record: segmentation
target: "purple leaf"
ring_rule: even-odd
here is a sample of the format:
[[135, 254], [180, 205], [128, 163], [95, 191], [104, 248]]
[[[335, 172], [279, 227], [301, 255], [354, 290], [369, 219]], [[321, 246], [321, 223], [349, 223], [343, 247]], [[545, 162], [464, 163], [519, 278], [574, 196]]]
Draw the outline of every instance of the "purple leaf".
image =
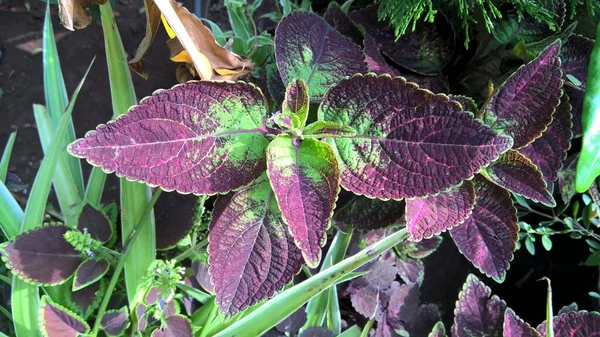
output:
[[330, 2], [327, 9], [326, 13], [323, 15], [323, 19], [333, 27], [337, 31], [351, 40], [358, 45], [362, 45], [363, 36], [347, 14], [342, 11], [337, 2]]
[[565, 204], [569, 203], [572, 198], [577, 194], [575, 188], [575, 175], [577, 163], [578, 162], [579, 152], [568, 157], [565, 161], [564, 166], [558, 173], [558, 185], [561, 196], [561, 198]]
[[54, 285], [62, 283], [71, 277], [78, 267], [82, 260], [81, 255], [71, 244], [64, 239], [64, 235], [70, 228], [60, 225], [49, 225], [32, 230], [21, 234], [16, 237], [14, 242], [6, 242], [0, 246], [0, 251], [2, 254], [2, 258], [15, 275], [27, 282], [42, 285]]
[[290, 336], [292, 336], [302, 328], [307, 321], [307, 315], [304, 307], [297, 310], [278, 324], [276, 325], [276, 329], [281, 332], [286, 333]]
[[412, 322], [417, 313], [420, 302], [420, 293], [418, 283], [411, 283], [409, 284], [404, 284], [394, 291], [391, 295], [387, 309], [388, 321], [399, 321], [403, 323]]
[[309, 267], [314, 268], [318, 266], [321, 258], [321, 248], [326, 240], [325, 230], [328, 228], [339, 190], [340, 174], [336, 158], [330, 146], [323, 142], [308, 138], [302, 141], [294, 139], [287, 135], [279, 135], [272, 141], [267, 150], [267, 162], [269, 179], [283, 217], [296, 244], [301, 251], [305, 261]]
[[146, 312], [146, 306], [142, 304], [138, 304], [135, 308], [137, 324], [137, 331], [142, 332], [146, 329], [148, 322]]
[[389, 293], [393, 286], [396, 273], [395, 269], [392, 265], [382, 261], [377, 261], [368, 267], [368, 273], [358, 278], [351, 281], [348, 291], [350, 292], [351, 301], [353, 306], [357, 312], [368, 318], [373, 318], [380, 319], [389, 299]]
[[400, 66], [420, 74], [429, 75], [439, 74], [444, 66], [449, 62], [453, 55], [455, 47], [453, 30], [447, 19], [443, 16], [436, 17], [435, 23], [419, 22], [414, 31], [409, 30], [397, 39], [393, 29], [388, 25], [387, 21], [381, 23], [378, 19], [376, 6], [370, 6], [364, 9], [350, 13], [353, 22], [364, 27], [367, 35], [374, 39], [384, 54]]
[[418, 259], [396, 259], [396, 268], [398, 274], [405, 283], [416, 283], [421, 284], [424, 278], [424, 273], [425, 269], [424, 265], [422, 261]]
[[177, 193], [165, 193], [159, 198], [154, 209], [156, 228], [156, 248], [160, 250], [171, 249], [191, 231], [196, 220], [198, 203], [198, 197], [193, 195], [184, 195]]
[[333, 332], [327, 329], [322, 327], [314, 326], [315, 327], [310, 327], [305, 330], [298, 336], [301, 337], [333, 337]]
[[509, 263], [512, 259], [518, 237], [518, 232], [516, 210], [513, 205], [512, 199], [507, 191], [495, 185], [480, 177], [476, 177], [474, 181], [477, 198], [475, 207], [471, 216], [465, 223], [451, 230], [450, 233], [460, 252], [470, 261], [485, 274], [500, 282], [504, 279]]
[[540, 137], [552, 120], [555, 109], [558, 105], [562, 86], [560, 63], [558, 55], [561, 43], [557, 42], [549, 46], [535, 59], [520, 68], [508, 78], [506, 82], [500, 87], [485, 110], [484, 119], [486, 124], [514, 138], [514, 148], [518, 149], [524, 147]]
[[442, 241], [442, 236], [435, 236], [429, 239], [425, 239], [419, 242], [409, 241], [404, 242], [402, 251], [412, 258], [418, 259], [422, 259], [428, 256], [434, 252], [438, 248]]
[[452, 100], [460, 103], [464, 111], [469, 111], [475, 113], [479, 112], [478, 111], [478, 107], [475, 101], [471, 97], [459, 95], [449, 95], [449, 98]]
[[[558, 316], [553, 319], [553, 323], [554, 337], [595, 337], [600, 336], [600, 313], [595, 312], [578, 311], [580, 312], [569, 312]], [[536, 328], [542, 335], [546, 335], [546, 321]]]
[[516, 315], [512, 309], [507, 308], [504, 315], [503, 337], [542, 337], [536, 330], [526, 323]]
[[210, 293], [214, 293], [214, 286], [210, 278], [209, 270], [208, 264], [202, 263], [199, 261], [193, 261], [192, 264], [193, 272], [198, 283], [203, 289]]
[[561, 49], [560, 56], [562, 66], [563, 74], [567, 80], [571, 81], [573, 77], [580, 85], [573, 84], [574, 86], [583, 91], [585, 91], [589, 64], [592, 51], [595, 41], [579, 35], [571, 35]]
[[390, 200], [386, 201], [357, 196], [335, 213], [334, 221], [343, 226], [348, 225], [354, 228], [362, 230], [372, 230], [387, 227], [398, 222], [404, 213], [403, 202]]
[[293, 125], [293, 127], [304, 127], [308, 116], [309, 102], [308, 89], [303, 80], [299, 79], [288, 84], [285, 95], [285, 98], [282, 105], [282, 113], [287, 114], [296, 115], [300, 121], [300, 125]]
[[106, 259], [100, 258], [98, 259], [89, 259], [85, 261], [79, 266], [75, 272], [75, 276], [73, 281], [72, 290], [75, 291], [79, 290], [101, 279], [107, 272], [110, 265]]
[[186, 317], [178, 315], [176, 315], [167, 318], [164, 326], [160, 329], [156, 329], [152, 332], [151, 337], [193, 337], [191, 325], [190, 321]]
[[209, 270], [215, 287], [217, 302], [224, 315], [230, 316], [272, 295], [292, 280], [294, 275], [299, 271], [303, 263], [301, 254], [288, 231], [280, 212], [265, 174], [251, 184], [232, 194], [219, 197], [215, 204], [209, 237]]
[[81, 334], [88, 334], [90, 329], [88, 324], [74, 313], [63, 307], [57, 304], [52, 303], [47, 296], [43, 296], [41, 301], [39, 322], [41, 331], [48, 337], [77, 337]]
[[506, 304], [496, 296], [491, 296], [491, 289], [471, 274], [468, 278], [461, 291], [454, 312], [454, 324], [452, 328], [454, 337], [470, 337], [475, 336], [498, 337], [502, 336], [503, 328], [504, 313], [506, 309]]
[[325, 21], [316, 15], [305, 12], [294, 12], [283, 18], [277, 27], [275, 35], [275, 56], [281, 77], [285, 85], [300, 78], [306, 83], [311, 100], [319, 100], [331, 86], [335, 84], [344, 77], [359, 73], [368, 72], [360, 47], [336, 31]]
[[265, 168], [265, 151], [268, 141], [262, 134], [263, 120], [266, 116], [266, 101], [260, 90], [252, 85], [243, 83], [211, 82], [200, 81], [181, 84], [170, 89], [160, 91], [142, 100], [140, 104], [119, 118], [88, 133], [85, 138], [77, 140], [69, 146], [69, 151], [75, 156], [87, 159], [92, 165], [101, 167], [105, 172], [115, 172], [119, 176], [157, 186], [167, 191], [176, 190], [181, 193], [209, 194], [223, 193], [247, 184], [261, 174]]
[[453, 188], [446, 192], [442, 192], [437, 195], [424, 198], [406, 199], [406, 226], [409, 233], [410, 233], [409, 240], [416, 241], [430, 238], [463, 223], [471, 214], [475, 204], [475, 189], [472, 182], [468, 181], [464, 181], [462, 185]]
[[582, 133], [582, 113], [584, 96], [584, 92], [567, 85], [563, 87], [565, 92], [569, 98], [570, 103], [572, 107], [571, 111], [573, 127], [572, 126], [573, 138], [581, 137]]
[[428, 336], [429, 337], [446, 337], [446, 330], [444, 325], [443, 322], [440, 321], [435, 324]]
[[567, 95], [563, 95], [561, 102], [556, 111], [553, 120], [541, 137], [535, 140], [535, 141], [519, 151], [532, 161], [538, 168], [542, 174], [543, 178], [547, 185], [547, 191], [552, 194], [554, 185], [554, 181], [558, 178], [558, 172], [561, 168], [571, 144], [570, 143], [572, 136], [571, 109]]
[[126, 306], [122, 308], [117, 310], [110, 310], [106, 312], [102, 318], [100, 325], [101, 329], [103, 329], [108, 336], [121, 336], [130, 325], [128, 314], [128, 310]]
[[387, 319], [388, 318], [384, 315], [382, 319], [378, 321], [377, 326], [375, 332], [375, 337], [397, 337], [398, 335], [395, 331], [393, 327], [388, 323]]
[[89, 317], [100, 304], [104, 293], [106, 289], [106, 282], [101, 279], [100, 281], [91, 284], [79, 290], [75, 291], [67, 292], [66, 296], [68, 300], [70, 308], [80, 314], [85, 318]]
[[427, 89], [435, 93], [446, 92], [448, 91], [448, 84], [445, 76], [441, 74], [434, 76], [425, 76], [411, 73], [400, 68], [388, 62], [381, 52], [378, 45], [371, 37], [367, 35], [364, 40], [365, 52], [365, 60], [370, 71], [379, 75], [388, 74], [394, 77], [399, 76], [405, 77], [408, 82], [416, 83], [422, 88]]
[[150, 306], [158, 302], [162, 297], [159, 293], [159, 289], [153, 286], [148, 289], [148, 290], [144, 298], [144, 303]]
[[440, 314], [438, 307], [434, 304], [421, 304], [411, 322], [405, 323], [405, 329], [409, 334], [411, 336], [425, 336], [429, 333], [434, 329], [437, 322], [441, 319]]
[[578, 307], [577, 303], [574, 302], [569, 305], [566, 305], [564, 306], [558, 311], [557, 316], [570, 312], [575, 312], [579, 310]]
[[319, 119], [353, 127], [357, 133], [354, 137], [327, 139], [333, 146], [342, 168], [342, 186], [351, 192], [381, 199], [396, 199], [428, 196], [447, 189], [472, 176], [512, 146], [511, 138], [500, 135], [473, 119], [471, 115], [460, 110], [459, 104], [449, 102], [446, 96], [433, 94], [406, 82], [401, 78], [391, 78], [387, 76], [355, 75], [330, 89], [319, 107]]
[[101, 242], [104, 243], [108, 242], [111, 238], [113, 234], [113, 229], [107, 216], [99, 210], [97, 210], [88, 204], [86, 204], [79, 215], [77, 227], [81, 232], [89, 233], [92, 238]]
[[491, 181], [504, 188], [515, 193], [526, 197], [536, 202], [539, 202], [550, 207], [554, 207], [556, 203], [548, 188], [545, 180], [537, 166], [528, 158], [518, 151], [513, 150], [501, 155], [499, 159], [491, 164], [482, 171], [483, 175]]

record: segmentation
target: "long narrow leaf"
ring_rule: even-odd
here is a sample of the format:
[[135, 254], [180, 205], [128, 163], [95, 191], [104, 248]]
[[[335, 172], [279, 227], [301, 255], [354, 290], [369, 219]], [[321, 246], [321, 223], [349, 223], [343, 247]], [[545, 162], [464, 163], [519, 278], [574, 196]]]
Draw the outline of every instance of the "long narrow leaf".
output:
[[[43, 68], [44, 90], [46, 105], [51, 119], [55, 128], [57, 126], [68, 104], [68, 98], [64, 79], [62, 74], [51, 18], [50, 7], [48, 3], [45, 15], [43, 31]], [[68, 171], [70, 183], [74, 184], [77, 190], [79, 197], [83, 196], [84, 189], [83, 176], [80, 162], [77, 158], [70, 156], [64, 150], [60, 158], [70, 167]], [[71, 117], [69, 123], [66, 134], [63, 138], [62, 146], [63, 150], [67, 145], [75, 140], [75, 132]]]
[[334, 284], [340, 278], [358, 268], [404, 240], [408, 235], [405, 228], [388, 236], [371, 246], [315, 275], [311, 278], [297, 285], [282, 292], [267, 302], [255, 311], [248, 315], [214, 336], [229, 336], [258, 336], [264, 333], [297, 310], [307, 301]]
[[[72, 227], [76, 227], [77, 219], [82, 201], [79, 191], [72, 178], [66, 157], [62, 155], [59, 155], [53, 178], [53, 183], [61, 211], [64, 215], [66, 224]], [[40, 141], [45, 154], [48, 152], [53, 141], [56, 137], [54, 130], [54, 125], [49, 115], [44, 106], [35, 104], [33, 108]]]
[[8, 239], [12, 239], [20, 233], [20, 229], [23, 217], [23, 211], [8, 189], [3, 182], [0, 182], [0, 226]]
[[[104, 31], [106, 55], [108, 64], [113, 112], [115, 116], [128, 112], [128, 108], [137, 103], [127, 59], [110, 4], [108, 1], [105, 5], [100, 6], [102, 26]], [[154, 217], [153, 213], [144, 219], [138, 238], [129, 249], [131, 253], [127, 256], [124, 267], [127, 295], [129, 302], [132, 311], [142, 295], [137, 295], [137, 288], [145, 276], [148, 269], [155, 259], [156, 251], [156, 243]], [[151, 190], [148, 186], [121, 178], [121, 213], [122, 237], [124, 242], [134, 230], [152, 195]]]
[[12, 132], [8, 140], [6, 145], [1, 159], [0, 160], [0, 181], [4, 183], [6, 179], [6, 176], [8, 171], [8, 167], [13, 148], [16, 138], [16, 132]]

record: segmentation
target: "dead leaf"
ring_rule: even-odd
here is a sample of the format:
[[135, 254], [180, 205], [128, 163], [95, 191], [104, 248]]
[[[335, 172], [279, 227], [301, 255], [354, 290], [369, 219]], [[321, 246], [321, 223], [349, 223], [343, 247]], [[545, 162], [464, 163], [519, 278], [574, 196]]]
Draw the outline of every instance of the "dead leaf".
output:
[[250, 72], [254, 64], [249, 60], [242, 57], [219, 45], [216, 41], [211, 31], [193, 14], [180, 4], [172, 0], [155, 0], [168, 24], [178, 37], [168, 40], [167, 44], [171, 52], [171, 61], [192, 64], [199, 75], [201, 79], [224, 80], [234, 80]]
[[160, 26], [161, 18], [161, 12], [153, 0], [144, 0], [145, 11], [146, 15], [146, 30], [144, 38], [140, 43], [136, 51], [134, 58], [128, 62], [130, 69], [132, 70], [147, 80], [148, 74], [144, 72], [143, 65], [143, 57], [150, 46], [157, 33]]
[[90, 24], [92, 19], [87, 9], [91, 4], [102, 4], [106, 3], [106, 0], [58, 0], [59, 13], [59, 17], [62, 25], [66, 28], [72, 31], [76, 29], [82, 29], [86, 27]]

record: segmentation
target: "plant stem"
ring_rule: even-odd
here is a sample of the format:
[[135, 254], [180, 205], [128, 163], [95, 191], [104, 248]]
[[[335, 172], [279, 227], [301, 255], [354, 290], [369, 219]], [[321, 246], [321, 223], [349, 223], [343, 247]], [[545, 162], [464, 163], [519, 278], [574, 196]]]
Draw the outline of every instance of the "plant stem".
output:
[[369, 334], [369, 332], [374, 323], [374, 319], [370, 319], [366, 324], [360, 336], [361, 337], [367, 337]]
[[175, 257], [174, 260], [178, 263], [192, 256], [197, 250], [198, 249], [203, 247], [207, 245], [208, 241], [208, 238], [204, 238], [199, 242], [192, 246], [188, 249]]
[[127, 239], [117, 265], [110, 280], [109, 284], [98, 311], [96, 319], [90, 336], [94, 337], [97, 336], [101, 321], [104, 315], [109, 302], [116, 285], [124, 266], [126, 258], [130, 250], [129, 248], [134, 242], [141, 230], [141, 226], [144, 222], [145, 218], [150, 214], [152, 209], [163, 191], [162, 189], [158, 188], [154, 193], [151, 200], [148, 203], [136, 225], [135, 229]]
[[[535, 210], [531, 208], [527, 208], [517, 205], [518, 208], [521, 208], [521, 210], [525, 210], [537, 215], [542, 216], [551, 220], [562, 224], [566, 226], [566, 225], [565, 221], [555, 216], [552, 216], [542, 212]], [[596, 240], [600, 242], [600, 236], [597, 234], [593, 232], [588, 230], [582, 226], [576, 221], [573, 221], [574, 226], [577, 227], [577, 231], [581, 234], [588, 236], [590, 236]]]

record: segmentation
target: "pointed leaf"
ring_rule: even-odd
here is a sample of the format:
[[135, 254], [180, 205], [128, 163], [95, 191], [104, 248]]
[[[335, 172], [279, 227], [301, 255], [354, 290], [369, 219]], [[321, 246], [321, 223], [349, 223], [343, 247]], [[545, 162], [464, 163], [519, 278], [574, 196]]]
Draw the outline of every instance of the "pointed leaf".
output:
[[394, 201], [392, 200], [386, 201], [357, 196], [342, 208], [335, 213], [334, 221], [340, 226], [348, 225], [354, 228], [362, 230], [372, 230], [387, 227], [398, 222], [404, 214], [404, 208], [401, 201]]
[[91, 284], [79, 290], [75, 291], [67, 292], [66, 297], [70, 309], [78, 313], [85, 318], [89, 317], [99, 306], [106, 288], [106, 282], [101, 279], [100, 281]]
[[81, 334], [85, 334], [89, 333], [89, 325], [81, 318], [74, 313], [63, 307], [57, 304], [52, 303], [48, 297], [44, 296], [41, 301], [39, 316], [40, 329], [45, 337], [77, 337]]
[[392, 317], [395, 322], [399, 321], [404, 323], [413, 321], [418, 310], [420, 302], [420, 294], [419, 285], [416, 283], [409, 283], [407, 284], [403, 284], [397, 289], [391, 295], [387, 309], [388, 318]]
[[535, 59], [520, 68], [508, 78], [493, 97], [490, 103], [486, 108], [484, 116], [484, 122], [495, 129], [501, 131], [514, 138], [514, 148], [518, 149], [524, 147], [536, 139], [540, 137], [552, 120], [555, 109], [558, 105], [562, 86], [559, 52], [560, 48], [560, 41], [549, 46]]
[[276, 113], [272, 118], [273, 122], [281, 128], [281, 129], [286, 130], [293, 130], [297, 128], [301, 123], [300, 124], [300, 119], [296, 115], [289, 113]]
[[499, 159], [491, 164], [486, 168], [482, 172], [484, 176], [494, 183], [510, 191], [528, 198], [536, 202], [539, 202], [550, 207], [554, 207], [556, 203], [553, 197], [549, 192], [545, 180], [537, 166], [528, 158], [519, 152], [512, 150], [502, 155]]
[[446, 337], [446, 330], [444, 325], [443, 322], [440, 321], [435, 324], [432, 330], [429, 334], [428, 337]]
[[43, 285], [54, 285], [62, 283], [71, 277], [78, 267], [82, 260], [81, 255], [73, 246], [64, 239], [64, 234], [69, 230], [68, 227], [60, 225], [49, 225], [26, 232], [17, 236], [14, 242], [6, 242], [0, 246], [0, 251], [2, 254], [2, 258], [15, 275], [28, 282]]
[[113, 229], [110, 223], [110, 221], [105, 214], [88, 204], [86, 204], [79, 215], [77, 227], [82, 233], [89, 233], [92, 238], [101, 242], [104, 243], [108, 242], [111, 238], [113, 234]]
[[267, 178], [264, 174], [250, 185], [231, 195], [220, 196], [215, 204], [209, 237], [209, 268], [217, 296], [217, 302], [225, 316], [230, 316], [272, 295], [292, 280], [294, 275], [300, 270], [303, 261], [300, 251], [296, 246], [283, 220]]
[[406, 283], [415, 283], [422, 284], [424, 277], [425, 267], [422, 261], [418, 259], [397, 259], [396, 264], [397, 272], [401, 279]]
[[281, 332], [289, 334], [291, 336], [297, 332], [303, 327], [307, 320], [307, 315], [304, 306], [278, 324], [276, 325], [276, 329]]
[[434, 236], [434, 237], [417, 242], [411, 241], [406, 241], [403, 245], [402, 251], [412, 258], [418, 259], [422, 259], [428, 256], [434, 252], [440, 245], [442, 241], [442, 236]]
[[[580, 312], [569, 312], [558, 316], [553, 319], [553, 328], [555, 337], [588, 337], [597, 336], [600, 331], [600, 313], [594, 312], [578, 311]], [[546, 326], [545, 322], [539, 325], [537, 329], [542, 335], [546, 335]]]
[[332, 150], [328, 144], [308, 138], [301, 142], [286, 135], [280, 135], [271, 142], [267, 150], [267, 162], [269, 179], [283, 217], [296, 244], [300, 249], [307, 265], [313, 268], [317, 267], [321, 258], [321, 248], [326, 240], [325, 230], [328, 228], [339, 190], [339, 172], [337, 160]]
[[319, 109], [319, 119], [353, 127], [357, 133], [354, 137], [327, 139], [328, 143], [333, 146], [342, 168], [342, 186], [352, 192], [372, 197], [398, 199], [406, 197], [421, 197], [445, 190], [469, 178], [512, 146], [512, 141], [481, 124], [470, 115], [460, 110], [458, 104], [448, 101], [447, 97], [419, 89], [400, 78], [391, 78], [386, 76], [356, 75], [341, 82], [329, 90]]
[[191, 323], [185, 316], [176, 315], [167, 318], [164, 326], [160, 329], [156, 329], [152, 332], [151, 337], [193, 337]]
[[415, 30], [409, 30], [397, 39], [393, 28], [389, 26], [387, 21], [379, 21], [377, 14], [377, 6], [370, 6], [364, 9], [350, 13], [353, 21], [364, 28], [367, 35], [372, 37], [377, 43], [385, 55], [400, 66], [420, 74], [431, 75], [439, 74], [444, 66], [449, 62], [453, 55], [455, 47], [453, 30], [447, 19], [443, 15], [436, 16], [435, 23], [425, 22], [419, 22]]
[[411, 234], [408, 240], [417, 241], [430, 238], [456, 226], [462, 223], [470, 216], [475, 205], [475, 189], [472, 182], [466, 180], [461, 186], [455, 187], [446, 192], [442, 192], [437, 195], [424, 198], [406, 199], [406, 224], [408, 230]]
[[104, 330], [107, 335], [111, 337], [114, 336], [121, 336], [130, 325], [127, 307], [122, 308], [117, 310], [110, 310], [106, 312], [102, 318], [100, 325], [101, 329]]
[[281, 77], [285, 85], [300, 78], [306, 83], [311, 100], [319, 100], [325, 93], [329, 87], [335, 84], [345, 76], [350, 76], [354, 74], [368, 72], [360, 47], [336, 31], [325, 21], [316, 15], [305, 12], [295, 12], [283, 18], [277, 27], [275, 37], [275, 56]]
[[357, 133], [353, 128], [335, 123], [331, 122], [317, 121], [307, 126], [303, 129], [303, 134], [305, 137], [316, 138], [343, 137], [349, 137], [353, 136]]
[[333, 27], [337, 31], [343, 35], [347, 37], [360, 46], [362, 44], [363, 36], [347, 14], [344, 12], [336, 2], [330, 2], [328, 6], [327, 10], [323, 16], [323, 19]]
[[516, 248], [517, 237], [518, 232], [516, 210], [508, 192], [480, 177], [476, 177], [474, 181], [477, 198], [475, 207], [471, 216], [461, 225], [449, 231], [452, 237], [461, 253], [485, 274], [500, 282], [504, 279], [505, 274], [513, 257], [513, 253]]
[[175, 247], [179, 241], [183, 239], [192, 229], [194, 225], [200, 219], [197, 219], [199, 197], [192, 195], [184, 195], [177, 193], [164, 193], [157, 202], [154, 208], [156, 232], [156, 248], [163, 250], [169, 249]]
[[244, 185], [258, 177], [265, 168], [265, 151], [268, 141], [262, 135], [261, 130], [266, 112], [266, 102], [259, 89], [249, 84], [220, 82], [191, 82], [161, 91], [143, 100], [126, 114], [109, 124], [100, 126], [69, 146], [69, 150], [73, 155], [84, 158], [93, 165], [102, 167], [105, 171], [160, 187], [167, 191], [176, 190], [181, 193], [210, 194], [226, 192]]
[[560, 56], [562, 64], [563, 75], [571, 82], [579, 89], [585, 91], [589, 64], [592, 51], [595, 41], [579, 35], [571, 35], [561, 49]]
[[508, 308], [505, 312], [504, 316], [503, 337], [541, 337], [541, 335], [533, 328], [528, 324], [518, 317], [512, 309]]
[[554, 185], [554, 181], [558, 178], [558, 171], [561, 169], [571, 145], [571, 139], [573, 135], [571, 130], [572, 126], [571, 119], [571, 107], [568, 101], [568, 95], [563, 95], [560, 104], [555, 113], [553, 120], [541, 137], [535, 140], [535, 141], [519, 151], [532, 161], [538, 168], [541, 173], [543, 178], [547, 185], [547, 191], [552, 194]]
[[153, 0], [144, 0], [144, 10], [146, 18], [146, 23], [145, 34], [143, 39], [138, 46], [135, 53], [134, 58], [128, 61], [129, 68], [147, 80], [148, 74], [144, 72], [144, 68], [143, 57], [159, 30], [161, 21], [161, 14], [159, 9]]
[[503, 332], [503, 327], [504, 313], [506, 309], [506, 304], [496, 296], [491, 296], [491, 289], [473, 275], [471, 273], [468, 277], [461, 291], [454, 312], [453, 336], [458, 337], [484, 336], [489, 337], [501, 337]]
[[309, 103], [308, 89], [305, 83], [301, 78], [297, 80], [289, 83], [285, 94], [285, 98], [282, 105], [282, 112], [285, 114], [289, 114], [296, 115], [300, 121], [300, 125], [293, 125], [297, 128], [301, 128], [305, 126], [308, 115]]
[[87, 260], [80, 265], [75, 272], [75, 276], [73, 282], [72, 290], [75, 291], [79, 290], [97, 281], [103, 277], [107, 272], [109, 268], [110, 264], [106, 259], [101, 258], [99, 259], [91, 259]]

